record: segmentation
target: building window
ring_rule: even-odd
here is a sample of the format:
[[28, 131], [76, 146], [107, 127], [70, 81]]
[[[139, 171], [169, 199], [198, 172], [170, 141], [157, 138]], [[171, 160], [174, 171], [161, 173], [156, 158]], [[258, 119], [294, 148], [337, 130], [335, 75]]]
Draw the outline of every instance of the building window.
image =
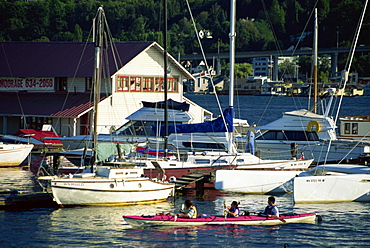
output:
[[52, 118], [48, 117], [23, 117], [25, 118], [21, 118], [21, 124], [20, 128], [25, 129], [34, 129], [41, 130], [44, 124], [52, 124]]
[[352, 134], [358, 134], [358, 123], [352, 123]]
[[157, 92], [164, 91], [163, 83], [164, 79], [162, 78], [157, 78], [159, 77], [155, 78], [155, 91]]
[[[141, 92], [164, 92], [164, 84], [163, 86], [164, 78], [162, 77], [151, 77], [131, 76], [117, 76], [117, 82], [116, 91], [120, 91]], [[178, 92], [179, 86], [179, 78], [168, 77], [168, 92]]]
[[350, 134], [350, 123], [345, 123], [344, 129], [344, 133], [346, 134]]
[[91, 77], [86, 77], [85, 80], [85, 85], [86, 91], [91, 91], [92, 89], [92, 81], [93, 81]]
[[56, 86], [58, 91], [67, 91], [67, 77], [57, 77], [56, 79], [55, 77]]
[[172, 91], [170, 92], [178, 92], [178, 87], [179, 79], [177, 78], [172, 78], [172, 85], [173, 83], [172, 87]]
[[143, 80], [143, 91], [153, 91], [154, 78], [152, 77], [144, 77]]
[[117, 82], [117, 91], [129, 91], [129, 77], [125, 76], [119, 76]]

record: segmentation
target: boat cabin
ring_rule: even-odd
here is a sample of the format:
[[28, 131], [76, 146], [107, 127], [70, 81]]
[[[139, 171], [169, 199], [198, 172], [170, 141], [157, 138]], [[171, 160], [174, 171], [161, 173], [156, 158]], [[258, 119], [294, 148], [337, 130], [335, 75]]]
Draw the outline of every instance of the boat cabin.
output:
[[343, 117], [339, 118], [340, 122], [340, 126], [339, 133], [340, 137], [344, 138], [353, 139], [370, 139], [370, 116], [353, 116], [351, 117]]

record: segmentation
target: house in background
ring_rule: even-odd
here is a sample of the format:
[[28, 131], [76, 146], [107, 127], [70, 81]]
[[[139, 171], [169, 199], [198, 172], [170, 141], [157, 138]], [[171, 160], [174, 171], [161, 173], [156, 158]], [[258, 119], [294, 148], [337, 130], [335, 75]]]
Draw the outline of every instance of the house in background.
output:
[[216, 71], [210, 65], [208, 70], [203, 60], [197, 65], [193, 68], [190, 61], [187, 61], [184, 66], [192, 75], [194, 79], [190, 79], [184, 82], [184, 93], [196, 93], [205, 94], [214, 93], [215, 90], [220, 91], [224, 89], [225, 80], [228, 79], [223, 75], [217, 75]]
[[271, 81], [267, 82], [261, 86], [261, 95], [271, 95], [280, 96], [287, 95], [289, 91], [289, 88], [291, 88], [291, 83], [290, 85], [286, 85], [283, 81]]
[[[90, 117], [93, 107], [93, 100], [91, 95], [94, 61], [94, 43], [60, 42], [1, 42], [0, 61], [0, 111], [0, 134], [13, 134], [22, 128], [32, 128], [41, 129], [43, 124], [51, 124], [60, 135], [71, 136], [88, 133], [88, 128], [91, 122]], [[163, 83], [164, 73], [163, 66], [164, 62], [163, 49], [155, 42], [117, 42], [108, 46], [104, 53], [104, 64], [108, 65], [103, 71], [104, 75], [102, 81], [99, 107], [97, 132], [103, 134], [114, 130], [127, 121], [125, 118], [135, 111], [142, 107], [142, 101], [155, 102], [164, 100], [164, 92]], [[168, 75], [168, 97], [176, 101], [190, 103], [191, 122], [201, 122], [212, 117], [211, 113], [183, 96], [183, 81], [195, 78], [169, 54], [168, 59], [168, 66], [171, 70]]]
[[370, 96], [370, 83], [365, 85], [363, 87], [363, 96]]

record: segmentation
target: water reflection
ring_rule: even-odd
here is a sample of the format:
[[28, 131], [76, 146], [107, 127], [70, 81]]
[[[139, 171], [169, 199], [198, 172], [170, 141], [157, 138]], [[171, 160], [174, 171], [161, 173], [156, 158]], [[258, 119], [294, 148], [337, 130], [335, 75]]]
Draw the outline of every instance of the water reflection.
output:
[[[236, 246], [247, 247], [283, 247], [284, 243], [288, 243], [292, 247], [344, 246], [348, 247], [363, 246], [368, 246], [370, 239], [368, 232], [370, 228], [370, 203], [362, 203], [300, 204], [294, 205], [291, 194], [276, 195], [276, 201], [281, 213], [296, 213], [315, 212], [322, 216], [323, 221], [318, 224], [294, 224], [274, 226], [246, 226], [228, 225], [184, 227], [147, 227], [139, 228], [128, 225], [121, 216], [126, 215], [153, 215], [159, 213], [177, 213], [183, 203], [188, 197], [177, 197], [161, 203], [146, 205], [115, 207], [78, 207], [53, 209], [49, 208], [37, 208], [24, 211], [0, 211], [0, 247], [19, 246], [17, 247], [36, 246], [69, 247], [96, 246], [121, 247], [195, 247], [212, 245], [214, 247]], [[266, 207], [268, 195], [252, 195], [234, 194], [224, 195], [210, 194], [208, 198], [190, 198], [200, 213], [204, 213], [212, 215], [223, 215], [223, 203], [229, 204], [234, 200], [240, 202], [240, 207], [251, 212], [260, 212]], [[35, 188], [31, 173], [17, 168], [1, 168], [0, 173], [0, 187], [31, 191]]]

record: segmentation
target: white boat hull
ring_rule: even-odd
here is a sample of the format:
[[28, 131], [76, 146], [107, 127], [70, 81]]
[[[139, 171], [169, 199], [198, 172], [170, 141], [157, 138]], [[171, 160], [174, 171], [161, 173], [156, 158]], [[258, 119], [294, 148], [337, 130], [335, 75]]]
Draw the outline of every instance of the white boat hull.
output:
[[370, 202], [370, 174], [349, 174], [347, 175], [337, 175], [315, 176], [307, 176], [294, 178], [293, 194], [295, 203], [316, 203], [339, 202], [346, 202], [355, 201]]
[[33, 145], [17, 144], [0, 144], [0, 167], [17, 166], [21, 164], [29, 154], [34, 146]]
[[51, 181], [53, 197], [59, 205], [67, 206], [65, 205], [118, 205], [143, 204], [155, 202], [165, 201], [169, 196], [173, 194], [174, 188], [174, 184], [155, 182], [146, 178], [118, 179], [95, 178], [77, 179], [71, 178], [73, 179], [55, 179]]
[[215, 178], [215, 188], [219, 190], [231, 192], [242, 193], [253, 193], [257, 194], [278, 193], [285, 193], [292, 192], [293, 186], [293, 178], [302, 172], [300, 171], [276, 171], [254, 170], [217, 170]]

